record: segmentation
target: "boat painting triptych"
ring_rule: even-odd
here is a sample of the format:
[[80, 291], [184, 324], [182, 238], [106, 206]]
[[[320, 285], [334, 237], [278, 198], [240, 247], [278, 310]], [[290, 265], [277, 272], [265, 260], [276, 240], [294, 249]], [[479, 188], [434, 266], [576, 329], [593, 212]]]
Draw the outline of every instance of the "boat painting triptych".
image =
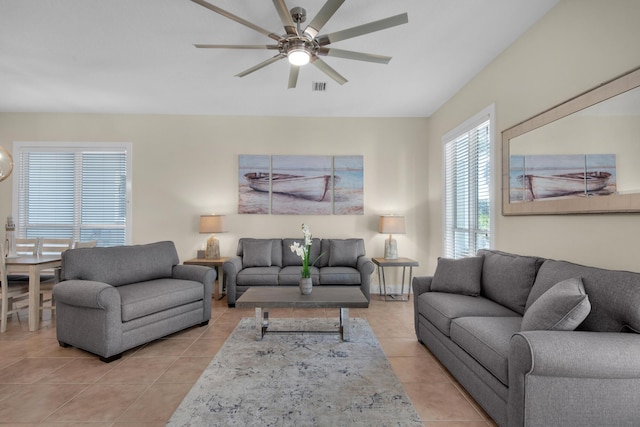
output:
[[292, 155], [239, 155], [238, 160], [238, 185], [239, 197], [238, 214], [277, 214], [360, 215], [364, 214], [364, 173], [363, 156], [314, 156]]
[[510, 203], [529, 202], [543, 199], [598, 196], [605, 196], [616, 194], [617, 189], [616, 176], [616, 154], [596, 154], [584, 155], [510, 155]]

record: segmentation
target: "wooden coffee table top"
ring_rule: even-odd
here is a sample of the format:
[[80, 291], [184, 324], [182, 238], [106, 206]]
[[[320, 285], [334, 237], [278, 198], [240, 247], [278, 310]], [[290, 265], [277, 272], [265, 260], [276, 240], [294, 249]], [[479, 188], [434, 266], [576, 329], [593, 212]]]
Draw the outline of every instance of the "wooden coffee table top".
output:
[[367, 308], [370, 304], [358, 286], [314, 286], [311, 295], [302, 295], [298, 286], [257, 286], [252, 287], [242, 294], [236, 302], [236, 307], [241, 308], [269, 307], [276, 308]]

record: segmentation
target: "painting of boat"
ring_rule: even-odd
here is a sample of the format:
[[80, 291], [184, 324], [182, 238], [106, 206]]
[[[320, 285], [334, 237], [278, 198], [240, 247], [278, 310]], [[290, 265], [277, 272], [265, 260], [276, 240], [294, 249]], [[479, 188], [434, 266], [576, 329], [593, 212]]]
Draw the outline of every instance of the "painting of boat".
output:
[[244, 175], [249, 185], [253, 190], [263, 192], [269, 192], [270, 183], [273, 192], [284, 194], [315, 201], [322, 201], [325, 197], [330, 185], [331, 175], [309, 176], [275, 173], [271, 174], [260, 172], [252, 172]]
[[530, 189], [534, 199], [538, 199], [554, 197], [565, 196], [580, 193], [586, 194], [596, 192], [605, 188], [608, 184], [611, 173], [598, 171], [588, 172], [570, 173], [554, 175], [524, 175], [524, 182], [527, 188]]

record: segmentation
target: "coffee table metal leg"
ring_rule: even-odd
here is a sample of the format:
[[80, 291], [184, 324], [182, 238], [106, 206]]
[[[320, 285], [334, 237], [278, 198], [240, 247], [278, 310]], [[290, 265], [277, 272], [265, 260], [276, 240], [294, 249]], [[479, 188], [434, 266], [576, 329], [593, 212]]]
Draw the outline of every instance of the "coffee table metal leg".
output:
[[343, 341], [350, 341], [351, 337], [351, 331], [349, 313], [349, 308], [340, 308], [340, 331], [341, 337]]
[[256, 326], [256, 340], [262, 340], [267, 331], [269, 324], [268, 317], [269, 319], [268, 311], [264, 309], [264, 314], [262, 308], [256, 306], [255, 310]]

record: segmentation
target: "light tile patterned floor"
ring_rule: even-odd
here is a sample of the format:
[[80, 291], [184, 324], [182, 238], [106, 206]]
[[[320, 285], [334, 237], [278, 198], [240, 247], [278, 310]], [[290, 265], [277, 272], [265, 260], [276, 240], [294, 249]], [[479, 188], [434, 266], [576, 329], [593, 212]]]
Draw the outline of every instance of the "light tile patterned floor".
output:
[[[208, 327], [196, 327], [126, 352], [123, 358], [110, 364], [103, 363], [95, 356], [73, 348], [60, 348], [56, 340], [55, 325], [48, 310], [44, 312], [42, 326], [38, 332], [28, 332], [26, 312], [10, 320], [7, 332], [0, 335], [0, 425], [117, 427], [124, 426], [163, 426], [242, 317], [253, 317], [253, 309], [228, 308], [224, 300], [214, 300], [212, 319]], [[374, 294], [369, 309], [350, 309], [351, 317], [366, 317], [425, 425], [431, 427], [487, 427], [495, 425], [462, 388], [416, 339], [413, 327], [413, 302], [385, 302]], [[271, 309], [271, 317], [337, 317], [337, 310], [309, 310]]]

